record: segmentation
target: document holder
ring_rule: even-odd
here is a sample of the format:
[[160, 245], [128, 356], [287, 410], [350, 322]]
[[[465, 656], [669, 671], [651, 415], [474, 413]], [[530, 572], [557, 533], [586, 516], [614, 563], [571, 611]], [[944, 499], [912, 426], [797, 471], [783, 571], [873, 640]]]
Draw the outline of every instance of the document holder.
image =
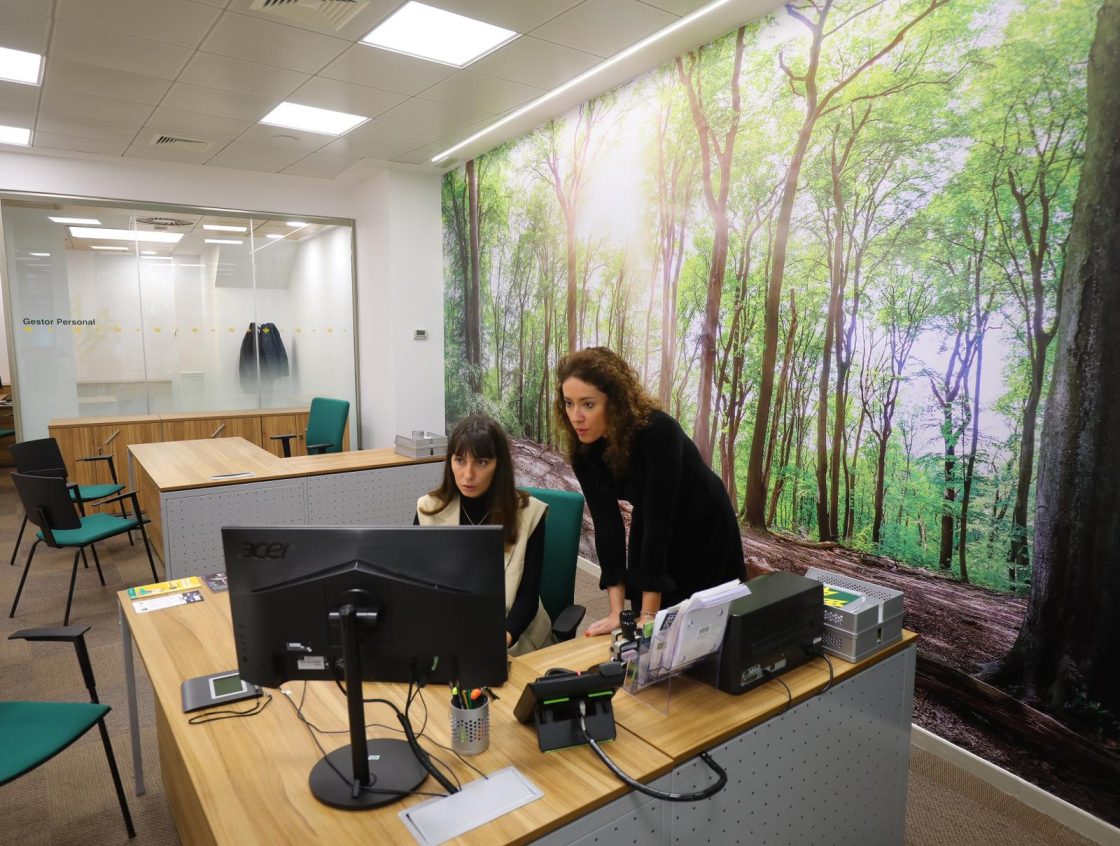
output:
[[607, 662], [585, 672], [563, 671], [543, 676], [526, 686], [514, 710], [515, 717], [525, 724], [532, 718], [537, 730], [539, 749], [544, 752], [585, 744], [584, 727], [591, 738], [599, 742], [615, 740], [616, 732], [612, 702], [613, 693], [623, 679], [624, 666], [617, 662]]

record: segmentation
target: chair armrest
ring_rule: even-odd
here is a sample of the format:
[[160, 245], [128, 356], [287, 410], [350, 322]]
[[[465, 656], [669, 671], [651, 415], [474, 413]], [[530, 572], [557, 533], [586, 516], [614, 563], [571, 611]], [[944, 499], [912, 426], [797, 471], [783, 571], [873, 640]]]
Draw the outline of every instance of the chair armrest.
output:
[[111, 455], [98, 455], [96, 456], [90, 456], [77, 459], [80, 462], [103, 461], [108, 462], [109, 471], [114, 484], [118, 483], [118, 478], [115, 468], [114, 457]]
[[553, 633], [559, 641], [571, 640], [574, 636], [576, 629], [586, 614], [585, 607], [578, 605], [571, 605], [562, 610], [557, 616], [552, 625]]
[[291, 457], [291, 439], [298, 437], [298, 433], [294, 433], [292, 434], [287, 434], [270, 436], [271, 440], [278, 440], [282, 442], [282, 451], [285, 458]]
[[26, 475], [55, 478], [61, 478], [65, 479], [67, 476], [67, 472], [65, 468], [41, 468], [33, 470], [28, 470], [23, 474]]
[[8, 639], [22, 639], [30, 641], [64, 641], [73, 642], [89, 630], [90, 625], [71, 625], [60, 627], [49, 627], [19, 630], [10, 635]]
[[131, 499], [134, 515], [136, 520], [141, 521], [142, 516], [138, 500], [138, 494], [134, 491], [125, 491], [119, 495], [96, 501], [98, 506], [106, 505], [126, 499]]
[[316, 444], [307, 444], [306, 447], [308, 454], [322, 454], [327, 449], [334, 445], [330, 443], [318, 443]]
[[298, 437], [298, 433], [291, 434], [273, 435], [269, 439], [276, 440], [289, 440], [293, 438]]

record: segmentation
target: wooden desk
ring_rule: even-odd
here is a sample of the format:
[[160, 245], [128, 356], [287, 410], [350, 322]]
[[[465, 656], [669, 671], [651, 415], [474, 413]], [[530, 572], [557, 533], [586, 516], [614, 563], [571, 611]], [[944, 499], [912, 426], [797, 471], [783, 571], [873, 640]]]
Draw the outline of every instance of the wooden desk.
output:
[[[581, 639], [513, 659], [510, 678], [491, 707], [491, 748], [470, 761], [486, 773], [514, 765], [544, 793], [544, 797], [456, 839], [463, 844], [540, 843], [549, 846], [577, 842], [619, 843], [744, 842], [886, 844], [903, 842], [916, 636], [905, 632], [903, 641], [856, 665], [833, 658], [837, 677], [825, 694], [828, 673], [822, 660], [783, 675], [794, 701], [776, 681], [741, 696], [726, 695], [689, 678], [674, 679], [668, 715], [622, 692], [614, 698], [619, 737], [605, 749], [628, 774], [661, 790], [695, 791], [711, 783], [713, 775], [695, 756], [704, 750], [729, 771], [728, 787], [704, 803], [671, 804], [628, 791], [585, 746], [541, 755], [533, 728], [517, 723], [511, 712], [524, 685], [550, 666], [581, 668], [606, 658], [607, 638]], [[131, 683], [132, 638], [153, 682], [163, 779], [183, 843], [412, 843], [397, 813], [417, 797], [371, 812], [334, 811], [312, 798], [306, 778], [321, 754], [281, 693], [257, 716], [191, 727], [180, 709], [181, 680], [236, 667], [227, 595], [204, 590], [206, 601], [136, 616], [125, 592], [119, 593], [127, 680]], [[305, 714], [320, 727], [346, 728], [345, 700], [330, 683], [308, 683]], [[449, 745], [446, 687], [427, 689], [428, 736]], [[129, 701], [138, 792], [143, 790], [134, 702]], [[371, 685], [366, 692], [403, 704], [401, 685]], [[478, 777], [451, 756], [429, 746], [466, 783]], [[387, 708], [367, 705], [367, 721], [394, 724]], [[348, 741], [341, 733], [319, 738], [328, 752]], [[370, 737], [394, 735], [374, 726]], [[288, 685], [299, 696], [303, 682]], [[430, 779], [421, 789], [435, 790]]]
[[130, 473], [140, 497], [142, 509], [151, 520], [149, 531], [170, 579], [224, 570], [220, 528], [229, 525], [327, 525], [360, 524], [407, 525], [413, 520], [416, 499], [439, 484], [443, 458], [411, 459], [386, 448], [282, 459], [240, 437], [129, 445]]
[[[376, 811], [339, 811], [318, 802], [311, 794], [306, 779], [322, 754], [286, 697], [273, 690], [273, 702], [256, 716], [191, 726], [181, 709], [180, 686], [182, 679], [236, 668], [228, 596], [204, 589], [205, 601], [140, 615], [135, 614], [124, 590], [119, 595], [126, 656], [130, 656], [133, 639], [152, 680], [163, 781], [183, 843], [260, 843], [405, 844], [413, 842], [397, 812], [430, 797], [413, 797]], [[515, 765], [545, 796], [454, 841], [465, 844], [525, 843], [624, 795], [627, 789], [603, 767], [587, 767], [587, 750], [575, 749], [542, 756], [533, 729], [517, 722], [511, 713], [521, 689], [536, 674], [515, 660], [508, 683], [496, 691], [501, 699], [491, 704], [491, 744], [487, 751], [468, 760], [486, 774]], [[307, 682], [304, 715], [319, 727], [344, 733], [318, 736], [326, 752], [348, 743], [346, 700], [330, 682]], [[672, 760], [622, 729], [610, 750], [621, 766], [645, 781], [671, 770]], [[438, 743], [450, 746], [447, 687], [431, 686], [423, 696], [429, 715], [424, 733]], [[464, 784], [479, 777], [450, 753], [426, 742], [428, 751], [448, 763]], [[366, 684], [366, 696], [385, 697], [403, 709], [405, 685]], [[397, 725], [392, 712], [383, 705], [366, 705], [366, 721]], [[398, 733], [372, 726], [369, 737], [401, 737]], [[302, 681], [287, 685], [298, 700], [305, 687]], [[412, 715], [417, 728], [423, 720], [415, 703]], [[421, 789], [442, 792], [430, 778]]]

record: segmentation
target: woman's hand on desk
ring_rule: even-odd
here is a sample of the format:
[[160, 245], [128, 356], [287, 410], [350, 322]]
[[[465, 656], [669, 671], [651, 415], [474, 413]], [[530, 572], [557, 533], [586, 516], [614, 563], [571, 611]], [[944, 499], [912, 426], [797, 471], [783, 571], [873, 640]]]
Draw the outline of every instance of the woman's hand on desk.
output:
[[587, 637], [603, 635], [609, 635], [614, 629], [619, 627], [619, 612], [613, 612], [607, 616], [590, 624], [584, 634]]

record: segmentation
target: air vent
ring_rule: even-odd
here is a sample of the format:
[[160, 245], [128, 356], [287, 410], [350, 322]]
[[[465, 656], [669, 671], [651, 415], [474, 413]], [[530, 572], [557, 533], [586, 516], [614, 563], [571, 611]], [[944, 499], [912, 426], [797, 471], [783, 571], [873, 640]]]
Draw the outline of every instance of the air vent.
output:
[[266, 12], [273, 16], [310, 24], [328, 24], [336, 30], [340, 30], [362, 10], [368, 5], [369, 0], [252, 0], [249, 10]]
[[211, 142], [208, 141], [175, 136], [170, 136], [162, 134], [156, 134], [149, 143], [150, 146], [188, 150], [195, 152], [204, 152], [211, 146]]
[[189, 226], [193, 224], [193, 221], [166, 217], [145, 217], [136, 219], [136, 223], [157, 227], [166, 227]]

